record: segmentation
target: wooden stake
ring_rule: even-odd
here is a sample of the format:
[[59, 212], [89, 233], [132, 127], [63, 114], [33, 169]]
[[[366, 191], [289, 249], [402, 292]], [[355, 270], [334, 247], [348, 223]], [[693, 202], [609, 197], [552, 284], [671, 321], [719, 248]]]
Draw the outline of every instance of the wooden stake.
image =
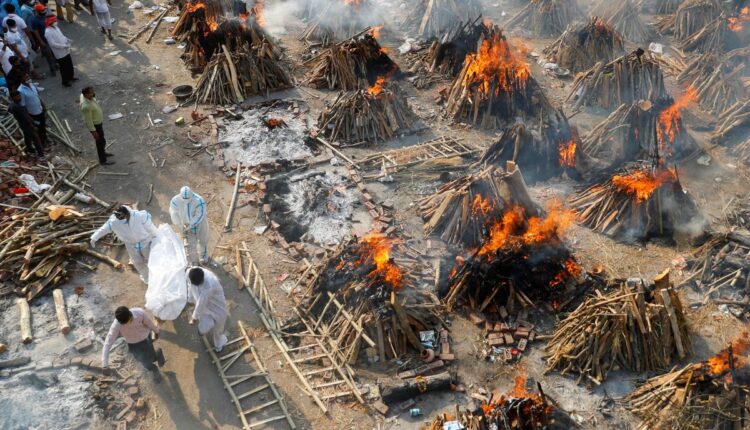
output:
[[53, 289], [53, 295], [56, 313], [60, 329], [63, 334], [67, 334], [70, 332], [71, 328], [67, 315], [66, 311], [64, 298], [62, 292], [59, 288]]
[[31, 343], [33, 339], [31, 325], [31, 318], [30, 309], [27, 301], [21, 297], [16, 300], [16, 305], [19, 311], [19, 320], [20, 332], [22, 343], [27, 344]]

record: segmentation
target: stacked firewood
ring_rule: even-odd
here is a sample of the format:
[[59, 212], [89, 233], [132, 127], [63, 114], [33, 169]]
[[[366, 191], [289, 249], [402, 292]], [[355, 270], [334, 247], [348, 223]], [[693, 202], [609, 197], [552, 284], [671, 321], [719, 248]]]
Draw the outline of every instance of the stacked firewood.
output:
[[488, 227], [509, 207], [518, 205], [524, 208], [525, 213], [536, 214], [537, 210], [528, 192], [519, 168], [506, 173], [495, 167], [489, 167], [478, 172], [452, 181], [442, 186], [433, 194], [419, 201], [417, 212], [426, 222], [423, 227], [426, 233], [439, 235], [446, 242], [460, 244], [470, 248], [474, 248], [484, 242], [488, 234]]
[[678, 8], [684, 0], [658, 0], [654, 3], [656, 3], [656, 8], [655, 12], [660, 15], [671, 14], [677, 11]]
[[609, 25], [613, 27], [615, 31], [627, 40], [636, 43], [643, 43], [649, 41], [653, 36], [651, 29], [646, 25], [641, 20], [636, 6], [629, 0], [617, 2], [617, 5], [613, 7], [612, 2], [608, 0], [604, 0], [593, 10], [592, 15], [604, 18]]
[[446, 32], [457, 23], [462, 22], [471, 22], [482, 16], [482, 8], [479, 0], [419, 0], [418, 4], [407, 15], [404, 22], [404, 28], [406, 28], [418, 38], [427, 39], [438, 37], [442, 38]]
[[645, 101], [634, 104], [623, 104], [584, 136], [581, 147], [586, 154], [599, 160], [608, 168], [618, 167], [624, 163], [657, 155], [661, 158], [674, 160], [687, 158], [697, 154], [702, 150], [697, 142], [685, 129], [680, 117], [673, 118], [674, 124], [669, 126], [674, 130], [671, 137], [660, 120], [661, 114], [673, 104], [671, 97], [653, 102]]
[[543, 92], [541, 87], [531, 75], [529, 68], [520, 54], [510, 45], [500, 29], [495, 25], [487, 35], [476, 53], [468, 55], [461, 71], [454, 80], [448, 93], [446, 104], [446, 115], [456, 122], [466, 122], [487, 129], [495, 129], [503, 126], [519, 117], [530, 117], [544, 121], [554, 109]]
[[733, 136], [744, 130], [750, 123], [750, 100], [739, 100], [720, 114], [718, 118], [717, 124], [711, 138], [714, 143], [723, 143], [731, 141], [728, 137]]
[[511, 127], [504, 128], [499, 138], [484, 151], [477, 164], [485, 166], [489, 165], [504, 166], [507, 161], [512, 161], [524, 171], [526, 179], [531, 183], [542, 181], [561, 174], [563, 169], [576, 167], [578, 155], [576, 148], [579, 140], [561, 112], [555, 110], [556, 114], [548, 116], [546, 121], [541, 123], [542, 130], [528, 130], [523, 122], [519, 121]]
[[547, 371], [557, 370], [563, 374], [572, 373], [578, 375], [577, 382], [587, 381], [599, 385], [606, 379], [609, 372], [615, 370], [629, 370], [638, 372], [651, 371], [667, 367], [675, 360], [684, 358], [690, 352], [690, 339], [682, 303], [674, 290], [669, 287], [668, 271], [657, 278], [656, 284], [647, 288], [641, 279], [630, 279], [618, 289], [606, 294], [596, 291], [595, 296], [588, 298], [564, 319], [558, 323], [546, 348]]
[[674, 170], [661, 167], [653, 167], [653, 163], [644, 161], [626, 164], [614, 174], [596, 184], [581, 191], [571, 198], [570, 202], [578, 211], [578, 221], [591, 229], [613, 237], [628, 239], [646, 239], [652, 237], [671, 237], [680, 232], [692, 237], [700, 236], [706, 227], [706, 222], [690, 196], [682, 189], [678, 176]]
[[318, 127], [321, 133], [333, 141], [351, 145], [366, 142], [382, 142], [393, 138], [396, 134], [408, 132], [418, 118], [409, 106], [405, 98], [398, 90], [395, 84], [385, 82], [385, 78], [379, 78], [373, 87], [361, 90], [340, 93], [332, 103], [320, 115], [318, 119]]
[[729, 69], [730, 65], [725, 61], [721, 60], [714, 52], [711, 52], [696, 56], [687, 64], [685, 68], [677, 77], [678, 82], [688, 85], [696, 90], [697, 96], [701, 105], [712, 113], [719, 114], [746, 97], [746, 91], [738, 76], [745, 68], [745, 64], [741, 63], [733, 69]]
[[579, 74], [574, 81], [568, 99], [575, 99], [575, 108], [586, 105], [610, 109], [642, 100], [657, 100], [668, 96], [664, 83], [664, 78], [658, 62], [649, 54], [640, 48], [609, 63], [599, 62], [592, 68]]
[[672, 33], [677, 41], [683, 41], [701, 30], [708, 24], [714, 21], [721, 13], [721, 7], [718, 0], [684, 0], [679, 6], [673, 14], [666, 16], [658, 21], [657, 26], [657, 30], [662, 33]]
[[200, 77], [192, 96], [197, 102], [207, 104], [224, 105], [241, 103], [248, 95], [266, 95], [272, 91], [292, 87], [291, 79], [287, 72], [275, 58], [269, 43], [263, 43], [256, 46], [243, 46], [232, 53], [223, 45], [222, 51], [215, 54]]
[[394, 78], [400, 74], [398, 65], [393, 61], [371, 33], [369, 28], [351, 38], [323, 49], [322, 52], [304, 63], [310, 70], [306, 77], [306, 83], [316, 88], [340, 89], [344, 91], [350, 91], [374, 84], [377, 76], [388, 75]]
[[506, 22], [505, 28], [511, 28], [515, 27], [522, 28], [539, 37], [556, 37], [563, 33], [569, 24], [583, 16], [583, 14], [576, 0], [530, 0], [524, 8]]
[[560, 37], [543, 51], [550, 61], [556, 63], [560, 67], [567, 68], [574, 72], [586, 70], [590, 68], [600, 61], [607, 63], [624, 53], [623, 42], [619, 34], [608, 24], [600, 18], [592, 17], [588, 22], [568, 27]]
[[722, 52], [728, 47], [727, 39], [731, 33], [728, 26], [728, 20], [722, 12], [718, 17], [711, 21], [694, 33], [682, 40], [677, 46], [684, 51], [708, 53]]
[[[82, 256], [87, 254], [118, 268], [123, 267], [120, 263], [89, 248], [89, 240], [92, 233], [108, 220], [111, 206], [85, 190], [83, 179], [90, 169], [80, 172], [65, 166], [55, 167], [51, 165], [34, 169], [39, 182], [52, 182], [51, 186], [45, 190], [29, 205], [5, 208], [5, 216], [0, 221], [0, 279], [15, 287], [16, 294], [31, 300], [65, 280], [71, 265], [75, 264], [94, 270], [92, 266], [80, 260]], [[80, 202], [97, 206], [84, 208]]]
[[750, 137], [749, 137], [738, 144], [732, 149], [732, 153], [742, 162], [747, 165], [750, 164]]
[[318, 15], [309, 22], [299, 39], [309, 42], [327, 45], [348, 39], [359, 33], [363, 27], [380, 25], [383, 20], [379, 15], [377, 7], [371, 0], [334, 0], [327, 2]]
[[483, 39], [488, 33], [488, 27], [481, 22], [481, 16], [473, 21], [463, 21], [452, 26], [438, 39], [432, 40], [425, 48], [409, 55], [407, 61], [410, 65], [409, 72], [415, 74], [416, 78], [413, 82], [417, 88], [423, 89], [428, 87], [437, 80], [447, 77], [454, 78], [461, 70], [466, 56], [479, 48]]
[[689, 364], [679, 369], [674, 369], [649, 379], [624, 398], [625, 406], [643, 421], [638, 430], [657, 429], [682, 429], [686, 428], [717, 429], [745, 428], [748, 424], [745, 408], [748, 394], [747, 381], [747, 369], [742, 358], [747, 351], [748, 341], [746, 333], [720, 353], [703, 362]]

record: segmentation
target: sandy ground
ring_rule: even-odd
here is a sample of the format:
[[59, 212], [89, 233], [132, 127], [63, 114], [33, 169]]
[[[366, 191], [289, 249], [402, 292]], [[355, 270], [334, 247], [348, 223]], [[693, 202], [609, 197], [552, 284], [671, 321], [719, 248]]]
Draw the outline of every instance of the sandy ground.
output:
[[[257, 334], [256, 344], [271, 374], [285, 396], [300, 429], [369, 429], [384, 418], [352, 403], [333, 404], [330, 416], [324, 416], [304, 393], [263, 329], [249, 295], [238, 290], [233, 265], [233, 246], [247, 241], [282, 315], [288, 312], [289, 301], [278, 287], [282, 278], [295, 274], [299, 264], [279, 253], [252, 229], [260, 223], [256, 207], [248, 205], [236, 211], [233, 232], [223, 233], [223, 225], [231, 195], [232, 180], [214, 166], [207, 152], [196, 152], [187, 136], [199, 140], [207, 138], [207, 123], [189, 128], [172, 125], [178, 116], [189, 118], [190, 107], [165, 115], [160, 109], [175, 102], [169, 91], [176, 85], [194, 82], [179, 58], [179, 48], [162, 44], [170, 26], [163, 23], [150, 45], [142, 37], [130, 46], [124, 40], [149, 19], [140, 11], [128, 12], [127, 5], [115, 1], [112, 9], [117, 37], [110, 43], [97, 30], [94, 18], [80, 11], [74, 24], [61, 23], [62, 31], [73, 40], [73, 56], [79, 81], [71, 88], [62, 88], [57, 77], [41, 80], [45, 103], [73, 125], [75, 139], [84, 150], [80, 164], [96, 161], [93, 142], [81, 123], [77, 102], [81, 87], [93, 84], [106, 114], [122, 113], [125, 117], [104, 124], [116, 165], [98, 169], [88, 177], [95, 193], [109, 200], [136, 203], [150, 211], [158, 222], [168, 222], [168, 200], [186, 183], [208, 201], [212, 267], [224, 284], [231, 314], [227, 328], [236, 335], [236, 322], [241, 320]], [[141, 428], [165, 429], [238, 429], [238, 417], [196, 332], [184, 315], [175, 321], [163, 323], [160, 345], [167, 359], [161, 384], [142, 377], [151, 412]], [[587, 428], [633, 428], [632, 416], [607, 402], [607, 398], [625, 395], [642, 375], [618, 374], [592, 391], [556, 374], [543, 375], [542, 347], [537, 343], [518, 365], [506, 366], [475, 359], [482, 334], [461, 317], [454, 317], [452, 329], [458, 359], [451, 368], [470, 392], [478, 387], [503, 390], [511, 386], [519, 366], [533, 379], [542, 380], [546, 391]], [[66, 336], [56, 332], [48, 298], [36, 302], [33, 307], [36, 342], [28, 346], [18, 345], [14, 328], [17, 314], [9, 301], [0, 303], [0, 334], [12, 348], [0, 360], [28, 354], [36, 362], [64, 355], [75, 341], [89, 336], [99, 340], [90, 356], [97, 358], [114, 308], [119, 305], [142, 306], [145, 288], [133, 271], [117, 272], [101, 264], [95, 274], [77, 273], [63, 291], [71, 299], [73, 286], [85, 286], [80, 305], [72, 305], [74, 331]], [[672, 259], [689, 251], [686, 245], [671, 246], [656, 242], [640, 245], [625, 245], [576, 226], [568, 238], [586, 268], [602, 262], [612, 276], [650, 278], [671, 264]], [[746, 192], [747, 174], [718, 148], [711, 148], [713, 161], [710, 167], [684, 166], [681, 177], [701, 208], [721, 222], [722, 211], [729, 200]], [[364, 150], [354, 149], [347, 153], [357, 157], [382, 149], [402, 146], [443, 134], [459, 136], [487, 146], [494, 134], [451, 128], [432, 101], [438, 88], [419, 91], [404, 83], [410, 101], [431, 131]], [[711, 306], [689, 311], [696, 343], [694, 358], [704, 358], [734, 337], [743, 325]], [[374, 184], [372, 188], [377, 201], [389, 199], [396, 203], [398, 224], [413, 237], [423, 237], [412, 201], [434, 189], [435, 184], [406, 182], [392, 185]], [[413, 419], [404, 413], [386, 420], [392, 428], [417, 429], [432, 413], [471, 401], [462, 393], [446, 393], [417, 399], [424, 416]], [[554, 180], [532, 187], [532, 194], [540, 201], [567, 196], [576, 186], [571, 180]], [[0, 428], [24, 428], [19, 415], [5, 414], [2, 410], [24, 408], [28, 426], [33, 424], [30, 403], [5, 400], [0, 400]], [[307, 89], [274, 93], [272, 97], [305, 99], [314, 115], [334, 94]], [[543, 77], [535, 64], [534, 72], [553, 100], [561, 101], [570, 83]], [[303, 48], [293, 35], [303, 26], [292, 22], [281, 41], [291, 59], [299, 58]], [[518, 9], [518, 1], [484, 2], [489, 17], [495, 20]], [[77, 415], [58, 428], [107, 428], [95, 416]], [[0, 380], [0, 390], [21, 399], [31, 396], [21, 379]], [[61, 374], [62, 391], [46, 393], [49, 399], [65, 396], [80, 383], [81, 374]], [[574, 120], [585, 130], [596, 118], [580, 117]], [[87, 407], [86, 398], [69, 399], [71, 406]], [[540, 51], [547, 41], [527, 41], [531, 48]], [[364, 367], [362, 374], [378, 375], [382, 368]], [[395, 37], [383, 44], [394, 50], [401, 42]], [[153, 200], [146, 206], [150, 184], [154, 191]], [[128, 176], [107, 176], [101, 172], [121, 172]], [[164, 123], [151, 126], [147, 115]], [[696, 300], [695, 293], [686, 292], [687, 301]], [[366, 231], [367, 225], [357, 225], [353, 229]], [[160, 167], [152, 166], [150, 151]], [[287, 428], [281, 424], [265, 428]]]

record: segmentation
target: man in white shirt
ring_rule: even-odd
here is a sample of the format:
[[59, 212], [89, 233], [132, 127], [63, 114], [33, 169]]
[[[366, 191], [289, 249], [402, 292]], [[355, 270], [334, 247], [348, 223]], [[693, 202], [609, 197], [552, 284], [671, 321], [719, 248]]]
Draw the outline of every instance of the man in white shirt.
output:
[[3, 46], [0, 50], [0, 63], [2, 66], [3, 71], [6, 76], [10, 73], [13, 66], [10, 61], [10, 58], [16, 56], [16, 54], [13, 50], [7, 43], [4, 39], [3, 41]]
[[118, 337], [123, 337], [127, 343], [130, 351], [147, 369], [153, 371], [157, 370], [155, 362], [162, 366], [164, 362], [162, 350], [155, 351], [150, 334], [154, 332], [154, 339], [158, 339], [159, 328], [146, 312], [140, 308], [129, 309], [123, 305], [115, 310], [115, 319], [112, 323], [104, 343], [102, 354], [102, 369], [109, 369], [109, 356], [111, 348]]
[[93, 9], [102, 32], [107, 36], [109, 40], [113, 39], [111, 31], [112, 27], [112, 22], [109, 10], [108, 5], [111, 5], [111, 0], [92, 0], [93, 5]]
[[63, 86], [68, 87], [72, 86], [73, 81], [78, 80], [74, 75], [75, 73], [70, 49], [71, 45], [70, 41], [61, 31], [58, 27], [56, 16], [49, 16], [46, 21], [46, 28], [44, 33], [44, 37], [55, 59], [60, 70]]
[[8, 19], [4, 20], [4, 26], [7, 26], [8, 31], [5, 34], [5, 39], [10, 47], [14, 47], [21, 57], [23, 61], [29, 63], [29, 48], [19, 30], [15, 19]]

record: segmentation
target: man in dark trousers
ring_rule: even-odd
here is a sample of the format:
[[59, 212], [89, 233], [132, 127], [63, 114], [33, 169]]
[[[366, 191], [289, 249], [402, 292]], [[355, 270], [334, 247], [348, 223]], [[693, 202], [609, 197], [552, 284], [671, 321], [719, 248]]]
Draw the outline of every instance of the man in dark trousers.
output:
[[44, 159], [44, 151], [37, 133], [36, 132], [33, 120], [25, 107], [21, 105], [21, 94], [15, 90], [10, 94], [11, 100], [7, 111], [15, 118], [23, 134], [27, 155], [32, 156], [35, 152], [38, 157]]
[[26, 72], [23, 76], [21, 85], [17, 88], [21, 96], [21, 103], [26, 109], [34, 121], [40, 139], [43, 146], [48, 146], [46, 128], [46, 110], [44, 105], [39, 96], [36, 86], [31, 81], [31, 76]]
[[106, 141], [103, 129], [103, 114], [100, 106], [95, 98], [95, 92], [93, 87], [89, 86], [83, 89], [80, 98], [80, 108], [85, 125], [94, 138], [96, 145], [99, 162], [102, 165], [111, 165], [115, 163], [106, 159], [114, 155], [105, 151], [106, 145]]
[[161, 349], [155, 350], [151, 336], [153, 332], [153, 340], [159, 339], [159, 328], [150, 316], [142, 308], [129, 308], [125, 306], [120, 306], [115, 311], [115, 319], [112, 323], [105, 340], [102, 352], [102, 369], [109, 369], [109, 356], [111, 348], [118, 337], [123, 337], [128, 344], [128, 348], [138, 361], [142, 363], [148, 370], [157, 372], [156, 362], [161, 367], [165, 361]]

